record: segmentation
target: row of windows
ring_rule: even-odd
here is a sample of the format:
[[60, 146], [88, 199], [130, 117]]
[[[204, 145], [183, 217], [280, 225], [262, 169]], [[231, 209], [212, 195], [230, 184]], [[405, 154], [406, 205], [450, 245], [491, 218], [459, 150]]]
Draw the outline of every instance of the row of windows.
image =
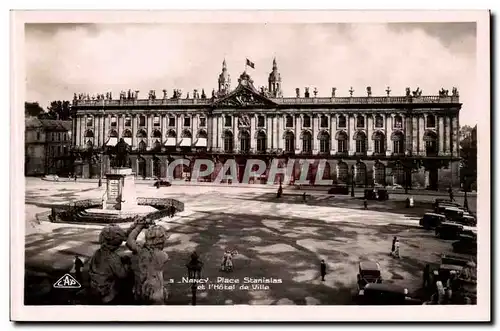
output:
[[[65, 141], [69, 138], [68, 137], [67, 133], [56, 133], [52, 132], [49, 134], [50, 140], [50, 141]], [[41, 140], [41, 134], [40, 132], [36, 132], [36, 140]], [[62, 140], [61, 139], [62, 137]]]
[[57, 156], [64, 155], [68, 154], [68, 147], [66, 146], [50, 146], [49, 153], [50, 156]]
[[[161, 127], [160, 120], [160, 116], [153, 116], [153, 127]], [[168, 126], [172, 127], [176, 126], [176, 117], [168, 117]], [[125, 117], [124, 122], [124, 127], [132, 127], [132, 121], [131, 117]], [[139, 126], [142, 127], [146, 126], [146, 116], [141, 115], [139, 118]], [[86, 122], [86, 127], [94, 127], [94, 119], [91, 117], [87, 117]], [[191, 117], [184, 117], [183, 126], [187, 127], [191, 126]], [[206, 127], [206, 118], [200, 116], [199, 121], [199, 127]], [[110, 126], [113, 127], [117, 127], [117, 117], [111, 117]]]
[[[296, 146], [295, 136], [291, 133], [287, 133], [285, 137], [285, 151], [291, 153], [295, 152]], [[310, 133], [305, 133], [302, 138], [302, 153], [312, 153], [312, 137]], [[330, 153], [330, 139], [328, 135], [320, 136], [319, 153]], [[227, 152], [232, 152], [234, 148], [234, 138], [232, 134], [226, 132], [224, 139], [224, 150]], [[393, 141], [393, 154], [404, 154], [405, 148], [404, 139], [402, 138]], [[342, 153], [348, 152], [347, 137], [340, 135], [337, 140], [337, 152]], [[267, 138], [264, 133], [257, 136], [257, 152], [265, 152], [267, 144]], [[356, 142], [355, 152], [363, 154], [367, 153], [367, 142], [366, 137], [363, 139], [357, 139]], [[244, 134], [240, 139], [240, 150], [247, 153], [250, 149], [250, 137], [248, 134]], [[374, 151], [377, 154], [384, 154], [386, 151], [386, 144], [384, 140], [375, 140]], [[431, 155], [437, 153], [437, 141], [426, 141], [426, 154]]]
[[[365, 128], [365, 116], [359, 114], [356, 118], [356, 128]], [[393, 127], [399, 129], [403, 128], [403, 118], [399, 115], [394, 116], [394, 123]], [[435, 116], [428, 114], [426, 122], [426, 127], [430, 128], [434, 128], [436, 124]], [[339, 115], [338, 120], [337, 127], [342, 128], [347, 128], [347, 120], [345, 115]], [[380, 115], [375, 115], [375, 128], [384, 128], [384, 118]], [[290, 128], [294, 127], [294, 117], [289, 115], [285, 117], [285, 127]], [[311, 117], [308, 115], [303, 115], [302, 127], [311, 127]], [[320, 127], [325, 128], [329, 127], [328, 122], [328, 117], [323, 114], [320, 118]], [[233, 122], [233, 116], [227, 115], [224, 118], [224, 127], [231, 127]], [[259, 115], [257, 118], [257, 127], [265, 127], [265, 116]], [[160, 116], [153, 116], [153, 127], [160, 127]], [[176, 117], [168, 117], [168, 126], [173, 127], [176, 125]], [[139, 126], [146, 126], [146, 116], [141, 115], [139, 118]], [[128, 127], [132, 126], [131, 121], [131, 117], [125, 117], [123, 126]], [[110, 127], [117, 127], [117, 117], [113, 116], [111, 118]], [[189, 127], [191, 124], [191, 117], [184, 117], [184, 126]], [[199, 127], [206, 127], [206, 118], [200, 117]], [[92, 117], [87, 117], [87, 127], [91, 127], [94, 125]]]

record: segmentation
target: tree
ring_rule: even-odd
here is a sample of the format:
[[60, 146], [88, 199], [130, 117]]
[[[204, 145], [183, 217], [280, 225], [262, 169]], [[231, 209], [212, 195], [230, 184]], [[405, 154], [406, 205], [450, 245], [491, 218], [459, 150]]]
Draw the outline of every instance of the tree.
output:
[[37, 117], [42, 114], [44, 113], [44, 111], [42, 107], [37, 103], [39, 102], [25, 102], [25, 117]]
[[472, 186], [473, 186], [477, 179], [477, 125], [473, 128], [469, 126], [465, 126], [460, 129], [460, 155], [461, 159], [460, 178], [462, 184], [464, 188], [468, 190]]
[[39, 116], [39, 118], [44, 119], [52, 119], [67, 120], [71, 120], [71, 106], [70, 108], [71, 103], [68, 101], [52, 101], [47, 109], [47, 112], [44, 113]]

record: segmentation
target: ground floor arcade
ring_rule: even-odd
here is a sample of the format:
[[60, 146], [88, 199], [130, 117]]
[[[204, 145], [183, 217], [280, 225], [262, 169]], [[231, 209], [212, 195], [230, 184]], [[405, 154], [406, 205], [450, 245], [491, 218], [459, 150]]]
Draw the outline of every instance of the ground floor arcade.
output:
[[[158, 153], [130, 154], [128, 163], [138, 178], [146, 179], [161, 178], [168, 180], [179, 179], [191, 180], [197, 176], [197, 181], [212, 182], [216, 179], [228, 161], [234, 162], [236, 174], [232, 174], [230, 169], [226, 168], [225, 174], [234, 175], [237, 182], [243, 182], [245, 178], [245, 170], [249, 159], [255, 159], [263, 161], [267, 169], [259, 176], [250, 176], [247, 183], [264, 184], [271, 180], [275, 183], [296, 184], [300, 180], [302, 185], [313, 184], [318, 185], [318, 179], [329, 180], [335, 185], [349, 185], [353, 182], [358, 187], [370, 187], [376, 185], [389, 185], [398, 184], [404, 187], [440, 189], [445, 188], [451, 184], [455, 187], [459, 186], [459, 161], [434, 158], [430, 159], [403, 158], [395, 159], [384, 159], [337, 157], [317, 158], [292, 156], [294, 157], [231, 155], [181, 155]], [[78, 177], [87, 178], [98, 178], [105, 175], [113, 164], [113, 155], [100, 155], [83, 159], [75, 165], [75, 173]], [[193, 176], [193, 171], [203, 172], [207, 169], [205, 165], [195, 168], [196, 160], [206, 160], [213, 162], [214, 168], [210, 175]], [[269, 178], [270, 170], [273, 161], [280, 168], [292, 169], [289, 175], [277, 174], [273, 179]], [[178, 164], [180, 159], [185, 159], [189, 165]], [[257, 166], [253, 165], [250, 170], [255, 171]], [[171, 167], [174, 161], [178, 166]], [[304, 163], [310, 164], [306, 169]], [[169, 174], [169, 165], [171, 169]]]

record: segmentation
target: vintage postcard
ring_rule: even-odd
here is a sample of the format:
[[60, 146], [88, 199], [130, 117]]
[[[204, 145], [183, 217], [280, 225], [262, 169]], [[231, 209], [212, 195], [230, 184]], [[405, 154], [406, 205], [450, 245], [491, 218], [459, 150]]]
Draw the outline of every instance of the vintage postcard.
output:
[[11, 320], [24, 321], [491, 321], [490, 168], [490, 13], [486, 11], [168, 11], [146, 12], [13, 11], [11, 17], [12, 37]]

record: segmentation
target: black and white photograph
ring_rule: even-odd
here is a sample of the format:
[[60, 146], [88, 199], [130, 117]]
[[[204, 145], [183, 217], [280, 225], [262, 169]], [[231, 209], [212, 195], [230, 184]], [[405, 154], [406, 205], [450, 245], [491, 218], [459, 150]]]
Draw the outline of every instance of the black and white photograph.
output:
[[14, 65], [11, 156], [14, 163], [11, 179], [11, 319], [37, 321], [60, 320], [139, 321], [230, 320], [407, 321], [486, 321], [491, 319], [490, 174], [490, 42], [489, 11], [395, 12], [250, 12], [82, 12], [12, 12]]

